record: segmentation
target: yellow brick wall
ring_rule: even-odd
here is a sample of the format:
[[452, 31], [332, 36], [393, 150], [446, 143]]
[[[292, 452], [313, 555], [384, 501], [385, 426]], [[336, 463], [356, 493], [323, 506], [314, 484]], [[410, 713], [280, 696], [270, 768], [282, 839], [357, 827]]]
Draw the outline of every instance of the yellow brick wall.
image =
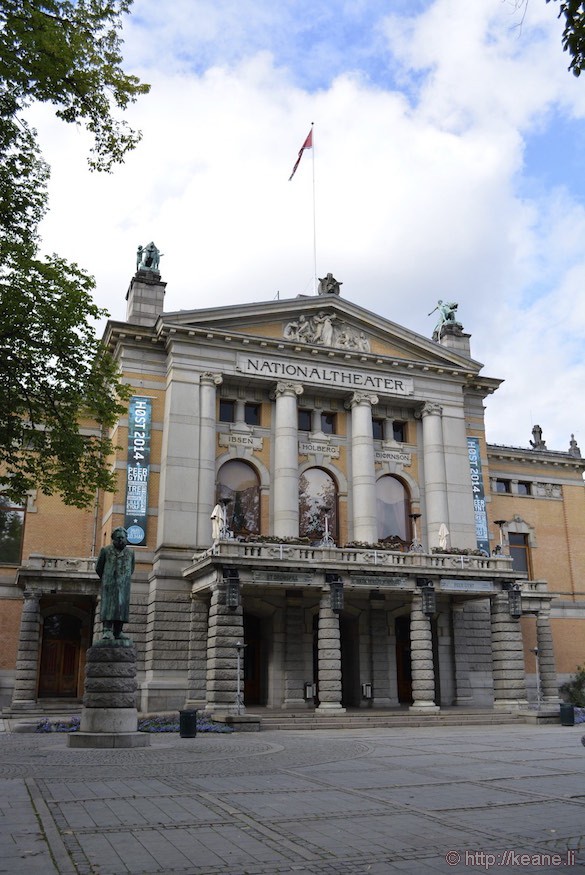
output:
[[82, 510], [64, 505], [58, 496], [47, 496], [39, 493], [34, 504], [36, 511], [27, 511], [23, 544], [23, 561], [27, 559], [31, 553], [39, 553], [52, 556], [84, 557], [91, 555], [95, 518], [95, 509]]
[[2, 645], [0, 649], [0, 670], [9, 670], [15, 667], [18, 648], [18, 644], [23, 600], [18, 590], [19, 599], [6, 599], [2, 600], [0, 610], [0, 641]]
[[585, 632], [583, 620], [556, 618], [551, 621], [557, 672], [561, 674], [574, 673], [578, 665], [585, 665]]

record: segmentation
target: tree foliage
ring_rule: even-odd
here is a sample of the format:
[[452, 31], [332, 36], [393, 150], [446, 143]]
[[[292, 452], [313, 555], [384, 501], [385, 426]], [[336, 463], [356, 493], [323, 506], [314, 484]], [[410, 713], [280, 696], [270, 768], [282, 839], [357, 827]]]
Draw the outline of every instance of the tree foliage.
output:
[[114, 162], [122, 161], [126, 152], [134, 147], [141, 135], [112, 114], [112, 104], [122, 111], [150, 88], [136, 77], [125, 73], [122, 68], [121, 35], [122, 15], [129, 12], [132, 0], [0, 0], [0, 91], [12, 98], [16, 114], [35, 100], [57, 106], [56, 114], [66, 122], [84, 124], [94, 137], [90, 163], [95, 169], [109, 170]]
[[92, 169], [108, 170], [135, 146], [141, 136], [112, 115], [113, 106], [123, 110], [149, 87], [121, 70], [121, 15], [129, 10], [132, 0], [78, 0], [74, 3], [30, 0], [0, 0], [0, 304], [2, 315], [0, 329], [0, 492], [17, 501], [32, 487], [61, 494], [66, 503], [84, 507], [92, 502], [97, 488], [114, 489], [115, 479], [106, 462], [113, 449], [108, 432], [125, 409], [126, 388], [121, 384], [115, 361], [95, 337], [95, 320], [108, 314], [93, 303], [94, 280], [77, 265], [55, 255], [41, 257], [38, 225], [46, 212], [49, 169], [43, 160], [35, 132], [23, 118], [27, 107], [36, 100], [57, 105], [57, 115], [66, 121], [85, 125], [95, 140], [89, 159]]
[[[562, 39], [563, 49], [569, 53], [572, 58], [568, 69], [576, 76], [580, 75], [585, 66], [585, 0], [561, 0], [559, 8], [559, 18], [564, 16], [564, 26]], [[546, 0], [547, 4], [552, 0]]]

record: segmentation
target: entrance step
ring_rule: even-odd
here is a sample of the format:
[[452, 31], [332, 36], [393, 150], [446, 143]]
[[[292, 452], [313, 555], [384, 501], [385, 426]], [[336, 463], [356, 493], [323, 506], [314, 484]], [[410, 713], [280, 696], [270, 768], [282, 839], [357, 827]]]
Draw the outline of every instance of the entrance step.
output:
[[459, 709], [424, 715], [411, 713], [406, 710], [400, 711], [371, 713], [348, 713], [336, 715], [319, 716], [312, 712], [278, 712], [270, 711], [246, 712], [260, 718], [261, 730], [299, 730], [397, 728], [439, 726], [503, 725], [524, 722], [526, 716], [514, 711], [507, 712], [488, 710], [476, 710], [472, 711]]

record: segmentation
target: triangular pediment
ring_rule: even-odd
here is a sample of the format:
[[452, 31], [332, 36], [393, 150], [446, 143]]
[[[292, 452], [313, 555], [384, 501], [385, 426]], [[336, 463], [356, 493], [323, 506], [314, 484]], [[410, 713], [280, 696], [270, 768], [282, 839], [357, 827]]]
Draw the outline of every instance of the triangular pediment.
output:
[[373, 356], [440, 367], [463, 368], [468, 372], [478, 373], [483, 365], [458, 351], [442, 345], [337, 296], [301, 296], [293, 299], [166, 313], [159, 319], [159, 329], [171, 327], [204, 331], [210, 336], [229, 335], [231, 342], [281, 344], [299, 353], [314, 350], [329, 350], [332, 355], [352, 357]]

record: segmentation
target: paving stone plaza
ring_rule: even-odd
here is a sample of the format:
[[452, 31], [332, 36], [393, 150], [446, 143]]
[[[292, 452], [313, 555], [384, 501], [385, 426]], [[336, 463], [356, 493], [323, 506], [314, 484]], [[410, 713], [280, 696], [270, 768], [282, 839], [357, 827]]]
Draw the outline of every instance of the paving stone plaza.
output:
[[585, 749], [581, 742], [583, 727], [542, 726], [452, 727], [267, 732], [224, 735], [199, 734], [193, 740], [175, 735], [153, 735], [150, 748], [133, 750], [69, 750], [66, 735], [15, 733], [7, 721], [0, 737], [0, 872], [12, 875], [274, 875], [281, 873], [359, 875], [454, 872], [585, 872]]

